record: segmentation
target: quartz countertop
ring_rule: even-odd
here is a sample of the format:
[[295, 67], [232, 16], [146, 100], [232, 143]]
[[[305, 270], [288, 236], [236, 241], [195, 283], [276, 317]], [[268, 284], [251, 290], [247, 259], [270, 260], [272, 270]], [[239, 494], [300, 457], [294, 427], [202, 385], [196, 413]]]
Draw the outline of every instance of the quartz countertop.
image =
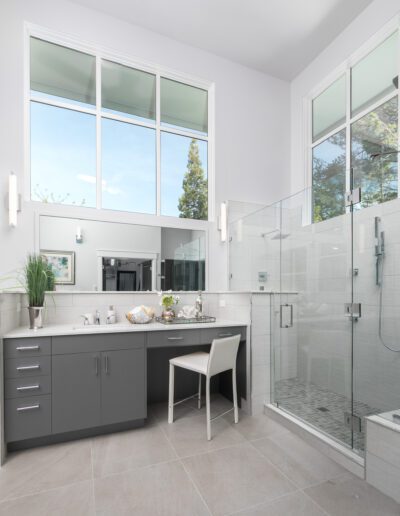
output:
[[32, 330], [26, 327], [20, 327], [13, 330], [4, 335], [3, 338], [51, 337], [52, 336], [74, 335], [108, 333], [114, 333], [143, 332], [198, 329], [217, 328], [240, 326], [248, 326], [249, 322], [242, 321], [222, 320], [211, 323], [170, 324], [166, 325], [158, 322], [153, 322], [146, 324], [131, 324], [127, 322], [112, 324], [95, 325], [69, 324], [50, 324], [41, 329], [36, 330]]

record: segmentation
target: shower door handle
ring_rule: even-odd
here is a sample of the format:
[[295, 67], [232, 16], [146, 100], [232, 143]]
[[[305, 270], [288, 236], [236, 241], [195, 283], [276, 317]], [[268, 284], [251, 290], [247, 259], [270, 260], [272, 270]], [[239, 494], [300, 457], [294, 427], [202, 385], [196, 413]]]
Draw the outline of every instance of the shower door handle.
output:
[[[289, 304], [288, 303], [280, 305], [280, 328], [288, 328], [293, 327], [293, 304]], [[284, 324], [283, 321], [283, 316], [284, 308], [290, 308], [289, 324]]]
[[345, 316], [352, 319], [357, 320], [361, 317], [361, 303], [345, 303]]

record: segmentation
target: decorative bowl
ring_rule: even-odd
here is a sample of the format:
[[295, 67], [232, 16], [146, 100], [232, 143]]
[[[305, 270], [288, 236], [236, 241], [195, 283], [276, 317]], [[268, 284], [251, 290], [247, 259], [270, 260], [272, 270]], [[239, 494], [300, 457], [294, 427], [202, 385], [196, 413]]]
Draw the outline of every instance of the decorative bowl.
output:
[[127, 320], [132, 324], [145, 324], [150, 323], [153, 319], [155, 315], [154, 310], [150, 307], [142, 305], [137, 307], [136, 307], [129, 311], [126, 315]]

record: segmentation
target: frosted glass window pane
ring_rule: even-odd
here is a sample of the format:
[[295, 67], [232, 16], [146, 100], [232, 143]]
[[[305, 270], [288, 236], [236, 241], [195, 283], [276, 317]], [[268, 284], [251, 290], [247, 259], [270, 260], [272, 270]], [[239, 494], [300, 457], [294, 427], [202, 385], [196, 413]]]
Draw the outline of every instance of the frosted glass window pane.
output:
[[207, 142], [173, 134], [161, 132], [161, 214], [185, 218], [208, 220], [208, 214], [207, 152]]
[[154, 75], [125, 66], [108, 61], [102, 61], [102, 106], [108, 111], [120, 113], [136, 118], [148, 120], [155, 120], [156, 103], [155, 99], [156, 93], [156, 80]]
[[208, 130], [208, 91], [167, 79], [161, 77], [161, 122], [166, 125], [194, 130], [203, 134], [207, 134]]
[[313, 222], [318, 222], [343, 214], [345, 210], [346, 164], [346, 134], [345, 130], [341, 130], [323, 142], [313, 148]]
[[351, 72], [352, 96], [352, 116], [356, 114], [378, 100], [385, 95], [396, 89], [398, 70], [398, 33], [395, 32], [375, 49], [353, 67]]
[[[361, 187], [362, 195], [361, 207], [365, 207], [397, 198], [398, 157], [397, 153], [398, 145], [398, 101], [395, 97], [353, 123], [351, 130], [351, 153], [354, 187]], [[379, 156], [372, 157], [375, 153]]]
[[156, 141], [155, 130], [131, 124], [103, 118], [102, 123], [102, 207], [107, 209], [154, 214], [156, 210]]
[[334, 129], [345, 121], [346, 109], [346, 85], [345, 76], [343, 75], [317, 97], [313, 101], [312, 111], [313, 113], [313, 141], [317, 140]]
[[63, 100], [67, 99], [71, 101], [86, 105], [95, 105], [96, 101], [95, 80], [95, 57], [81, 52], [35, 38], [30, 38], [30, 89], [44, 96]]
[[35, 102], [31, 102], [31, 199], [37, 201], [81, 206], [96, 207], [96, 120], [94, 115], [87, 114]]

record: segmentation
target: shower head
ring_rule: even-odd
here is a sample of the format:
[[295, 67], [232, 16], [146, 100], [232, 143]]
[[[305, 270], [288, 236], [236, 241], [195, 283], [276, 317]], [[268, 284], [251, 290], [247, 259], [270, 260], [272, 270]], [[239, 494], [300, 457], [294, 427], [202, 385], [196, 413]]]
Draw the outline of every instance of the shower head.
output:
[[289, 233], [285, 233], [279, 232], [270, 239], [273, 240], [281, 240], [285, 239], [291, 235]]

